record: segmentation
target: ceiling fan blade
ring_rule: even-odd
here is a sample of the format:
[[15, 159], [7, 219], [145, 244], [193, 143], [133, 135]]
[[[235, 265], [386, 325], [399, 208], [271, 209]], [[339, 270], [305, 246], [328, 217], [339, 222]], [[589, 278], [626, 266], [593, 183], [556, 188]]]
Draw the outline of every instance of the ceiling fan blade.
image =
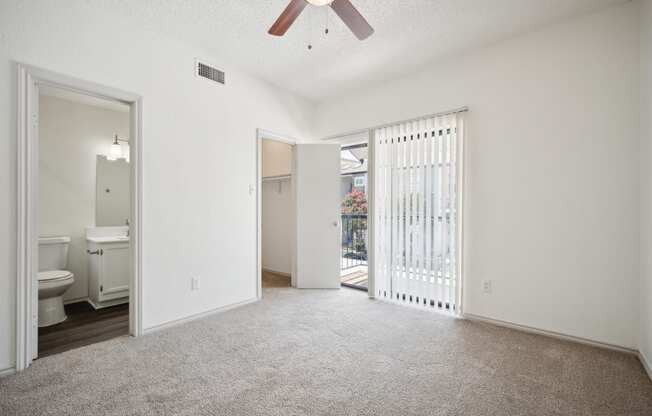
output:
[[306, 0], [291, 0], [289, 4], [269, 30], [268, 33], [275, 36], [283, 36], [292, 24], [301, 13], [308, 4]]
[[374, 30], [360, 13], [349, 0], [335, 0], [329, 5], [333, 10], [343, 21], [359, 40], [364, 40], [373, 34]]

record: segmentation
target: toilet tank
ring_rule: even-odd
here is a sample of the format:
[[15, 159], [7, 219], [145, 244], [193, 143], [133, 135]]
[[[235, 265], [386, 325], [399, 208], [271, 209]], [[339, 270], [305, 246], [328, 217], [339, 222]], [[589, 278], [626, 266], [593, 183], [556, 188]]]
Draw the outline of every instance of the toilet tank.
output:
[[38, 241], [39, 249], [39, 255], [38, 259], [39, 265], [39, 271], [56, 270], [65, 270], [68, 262], [68, 250], [70, 241], [70, 237], [62, 236], [57, 237], [39, 237]]

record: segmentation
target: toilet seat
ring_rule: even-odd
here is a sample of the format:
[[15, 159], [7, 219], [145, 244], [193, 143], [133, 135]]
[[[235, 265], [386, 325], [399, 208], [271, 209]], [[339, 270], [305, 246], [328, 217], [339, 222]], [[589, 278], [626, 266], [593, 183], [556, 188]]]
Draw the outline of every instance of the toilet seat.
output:
[[38, 272], [38, 282], [51, 282], [68, 279], [74, 275], [66, 270], [52, 270], [50, 271], [46, 271]]

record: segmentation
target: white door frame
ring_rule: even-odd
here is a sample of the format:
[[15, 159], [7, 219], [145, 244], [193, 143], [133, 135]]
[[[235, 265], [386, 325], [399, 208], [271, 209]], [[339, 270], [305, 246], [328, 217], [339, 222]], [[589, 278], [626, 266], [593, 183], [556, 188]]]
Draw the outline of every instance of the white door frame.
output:
[[38, 283], [37, 279], [38, 261], [38, 85], [47, 85], [95, 97], [123, 103], [130, 106], [131, 213], [132, 220], [130, 230], [132, 262], [132, 278], [130, 282], [129, 327], [131, 336], [140, 336], [142, 332], [142, 188], [142, 110], [143, 100], [139, 95], [16, 62], [17, 76], [17, 228], [16, 344], [16, 371], [23, 371], [30, 365], [37, 353], [37, 336], [36, 325], [38, 317]]
[[[262, 178], [262, 140], [272, 140], [288, 144], [293, 146], [297, 144], [297, 141], [289, 136], [276, 133], [264, 129], [258, 128], [256, 134], [256, 140], [255, 144], [256, 150], [256, 225], [257, 232], [255, 254], [256, 252], [256, 268], [255, 272], [256, 292], [256, 296], [259, 301], [262, 297]], [[291, 249], [293, 260], [295, 255], [294, 241]], [[291, 270], [291, 279], [294, 286], [294, 281], [295, 275], [293, 270]], [[294, 180], [292, 186], [292, 194], [294, 200]], [[290, 172], [292, 177], [294, 172]]]

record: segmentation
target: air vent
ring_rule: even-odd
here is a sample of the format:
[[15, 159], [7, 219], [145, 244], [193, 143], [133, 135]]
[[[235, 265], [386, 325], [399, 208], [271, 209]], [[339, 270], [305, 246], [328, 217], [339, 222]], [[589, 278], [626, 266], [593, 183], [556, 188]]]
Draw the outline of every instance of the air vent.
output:
[[196, 60], [195, 70], [198, 77], [204, 78], [221, 84], [225, 84], [225, 74], [223, 71], [219, 70], [203, 61]]

